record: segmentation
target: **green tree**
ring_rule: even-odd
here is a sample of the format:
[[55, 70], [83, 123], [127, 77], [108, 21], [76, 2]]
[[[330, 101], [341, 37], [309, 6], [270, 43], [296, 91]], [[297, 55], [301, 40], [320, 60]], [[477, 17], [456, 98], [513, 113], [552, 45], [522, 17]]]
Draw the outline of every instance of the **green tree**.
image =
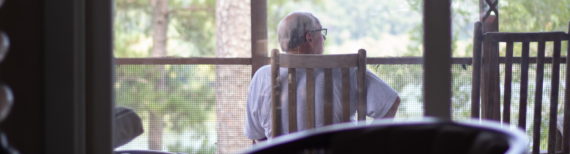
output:
[[[193, 131], [202, 130], [206, 127], [204, 123], [213, 111], [214, 93], [208, 86], [213, 84], [212, 67], [196, 66], [162, 65], [151, 66], [143, 65], [133, 66], [123, 65], [117, 67], [115, 87], [118, 105], [122, 105], [134, 108], [148, 124], [146, 131], [149, 135], [149, 149], [162, 150], [163, 145], [162, 138], [165, 128], [180, 133], [188, 130]], [[213, 29], [215, 1], [211, 0], [205, 1], [161, 0], [117, 0], [115, 15], [115, 57], [156, 57], [179, 56], [201, 56], [213, 55], [214, 42]], [[184, 49], [177, 49], [170, 46], [181, 46], [189, 47]], [[199, 146], [205, 149], [213, 148], [208, 146]], [[205, 133], [198, 133], [204, 139]], [[205, 73], [195, 73], [203, 70]]]
[[513, 32], [526, 32], [549, 31], [568, 31], [568, 25], [570, 21], [570, 0], [543, 0], [539, 1], [529, 0], [501, 0], [499, 3], [499, 10], [500, 16], [499, 20], [500, 26], [499, 25], [500, 31]]

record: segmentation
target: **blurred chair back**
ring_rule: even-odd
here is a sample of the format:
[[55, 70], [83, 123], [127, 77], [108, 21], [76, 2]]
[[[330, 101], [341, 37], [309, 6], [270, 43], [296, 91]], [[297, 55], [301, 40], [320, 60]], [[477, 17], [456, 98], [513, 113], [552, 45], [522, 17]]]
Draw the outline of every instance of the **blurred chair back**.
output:
[[322, 154], [337, 153], [355, 153], [364, 154], [371, 153], [394, 154], [448, 154], [523, 154], [528, 153], [528, 140], [525, 134], [520, 130], [515, 128], [503, 127], [496, 123], [482, 121], [462, 122], [440, 121], [432, 119], [410, 122], [401, 122], [395, 123], [389, 120], [381, 121], [376, 121], [369, 125], [364, 124], [356, 125], [349, 123], [324, 127], [321, 128], [293, 134], [279, 138], [257, 145], [245, 152], [248, 154], [280, 154], [303, 153], [318, 153]]
[[122, 150], [118, 151], [115, 151], [114, 154], [184, 154], [182, 153], [175, 153], [159, 151], [151, 150]]
[[113, 148], [116, 148], [126, 144], [131, 141], [144, 132], [142, 121], [139, 115], [132, 109], [120, 106], [115, 106], [114, 111], [114, 117], [115, 123], [114, 127], [115, 133], [113, 137]]
[[[562, 42], [568, 44], [569, 34], [564, 32], [494, 32], [482, 33], [481, 23], [477, 22], [474, 35], [473, 67], [472, 117], [500, 121], [504, 123], [511, 123], [512, 88], [514, 83], [520, 86], [518, 101], [518, 120], [517, 126], [527, 131], [527, 112], [533, 112], [533, 121], [531, 126], [533, 131], [532, 148], [533, 153], [540, 153], [542, 119], [548, 119], [548, 153], [560, 152], [565, 153], [570, 153], [570, 136], [566, 134], [562, 138], [558, 136], [556, 128], [559, 108], [559, 101], [563, 99], [559, 95], [559, 87], [570, 87], [570, 68], [568, 59], [561, 56]], [[570, 88], [564, 88], [564, 108], [563, 112], [564, 124], [562, 134], [570, 133]], [[550, 104], [548, 109], [543, 102], [544, 93], [550, 93]], [[529, 86], [529, 73], [532, 69], [535, 73], [534, 86]], [[520, 66], [520, 76], [513, 75], [513, 63]], [[560, 64], [565, 66], [566, 78], [560, 80]], [[531, 99], [527, 99], [529, 87], [534, 88], [534, 95], [531, 94]], [[537, 44], [537, 52], [532, 54], [530, 46]], [[533, 104], [534, 111], [528, 111], [528, 106]], [[500, 81], [503, 81], [503, 94], [500, 89]], [[500, 69], [500, 64], [504, 64], [504, 74]], [[504, 44], [505, 50], [500, 50], [500, 44]], [[545, 72], [545, 66], [551, 66], [549, 71]], [[566, 55], [570, 54], [570, 48], [567, 47]], [[503, 107], [501, 107], [500, 99], [503, 103]], [[543, 113], [550, 113], [543, 117]], [[562, 85], [559, 81], [565, 81]], [[551, 85], [543, 85], [545, 82]], [[504, 75], [503, 80], [499, 78]]]
[[[353, 67], [357, 67], [357, 90], [358, 94], [357, 115], [358, 120], [365, 120], [366, 103], [365, 77], [366, 70], [365, 66], [366, 62], [366, 51], [362, 49], [356, 54], [321, 55], [311, 54], [280, 54], [278, 50], [274, 48], [271, 60], [272, 68], [271, 76], [272, 88], [272, 107], [271, 111], [272, 115], [272, 136], [275, 137], [283, 134], [282, 125], [282, 116], [281, 118], [282, 109], [280, 100], [281, 88], [280, 84], [287, 84], [287, 83], [280, 83], [279, 74], [279, 67], [289, 68], [288, 69], [288, 102], [283, 104], [288, 105], [288, 115], [288, 127], [289, 133], [298, 131], [297, 120], [305, 121], [306, 129], [310, 129], [315, 127], [315, 73], [315, 69], [324, 69], [324, 85], [323, 89], [324, 95], [324, 125], [329, 125], [333, 123], [333, 91], [332, 70], [335, 68], [340, 68], [342, 76], [342, 85], [343, 89], [341, 98], [342, 106], [342, 122], [350, 121], [349, 99], [350, 91], [349, 68]], [[307, 119], [297, 119], [297, 92], [296, 69], [306, 69], [306, 104], [300, 104], [305, 106], [307, 112], [302, 114], [306, 115]]]

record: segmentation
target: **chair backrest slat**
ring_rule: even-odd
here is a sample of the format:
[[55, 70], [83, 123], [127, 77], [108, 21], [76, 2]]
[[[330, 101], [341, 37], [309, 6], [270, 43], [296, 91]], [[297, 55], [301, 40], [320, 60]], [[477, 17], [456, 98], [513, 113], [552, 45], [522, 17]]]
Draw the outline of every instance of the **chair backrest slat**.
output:
[[281, 91], [279, 80], [279, 57], [278, 50], [272, 50], [274, 58], [271, 59], [272, 66], [271, 67], [272, 71], [271, 72], [272, 92], [272, 98], [271, 96], [272, 102], [271, 106], [272, 124], [272, 136], [276, 137], [281, 135], [283, 133], [282, 129], [281, 118], [281, 112], [280, 95]]
[[332, 73], [332, 69], [328, 68], [324, 69], [324, 113], [323, 111], [324, 117], [324, 125], [329, 125], [333, 123], [332, 117], [333, 103], [333, 90]]
[[350, 85], [349, 68], [343, 68], [341, 69], [342, 77], [342, 121], [344, 122], [348, 122], [350, 117], [350, 88], [351, 90]]
[[514, 42], [511, 41], [507, 42], [506, 61], [505, 68], [504, 97], [504, 103], [503, 110], [504, 108], [503, 115], [503, 122], [506, 123], [510, 123], [511, 105], [511, 92], [512, 68], [513, 47], [513, 43]]
[[556, 149], [556, 137], [557, 129], [556, 125], [558, 120], [557, 119], [558, 111], [559, 81], [560, 67], [561, 41], [559, 40], [555, 41], [554, 42], [553, 60], [552, 69], [551, 90], [550, 105], [549, 126], [548, 143], [548, 152], [551, 153], [555, 153]]
[[532, 147], [532, 152], [536, 154], [540, 153], [540, 126], [542, 119], [542, 95], [544, 72], [544, 41], [540, 41], [538, 44], [538, 51], [537, 56], [538, 58], [536, 62], [536, 75], [534, 95], [534, 109], [533, 126]]
[[296, 69], [294, 68], [289, 68], [288, 71], [288, 83], [289, 81], [288, 90], [288, 95], [289, 99], [288, 108], [289, 132], [296, 132], [297, 130], [297, 90], [296, 73]]
[[[298, 54], [279, 54], [279, 50], [273, 50], [272, 65], [272, 73], [271, 77], [272, 83], [272, 103], [271, 108], [273, 137], [283, 134], [283, 124], [281, 115], [283, 113], [280, 101], [280, 97], [282, 85], [280, 77], [280, 68], [289, 68], [287, 76], [288, 94], [287, 110], [288, 118], [288, 132], [294, 132], [300, 129], [296, 122], [300, 120], [297, 115], [304, 115], [306, 119], [302, 119], [305, 125], [304, 129], [310, 129], [316, 127], [316, 98], [316, 94], [315, 90], [322, 90], [323, 104], [323, 120], [324, 125], [329, 125], [335, 122], [334, 117], [339, 115], [335, 111], [342, 111], [340, 122], [345, 122], [350, 120], [350, 91], [351, 87], [350, 72], [350, 67], [357, 67], [357, 71], [356, 78], [357, 82], [358, 106], [355, 112], [364, 115], [358, 120], [364, 120], [365, 111], [366, 111], [365, 103], [366, 101], [365, 76], [366, 57], [365, 50], [361, 49], [358, 54], [324, 55]], [[297, 72], [303, 69], [306, 71], [306, 104], [299, 104], [297, 101], [297, 81]], [[340, 85], [333, 85], [338, 83], [333, 75], [337, 68], [340, 68], [342, 89], [342, 95], [340, 99], [342, 110], [334, 109], [333, 99], [334, 89]], [[316, 77], [321, 75], [315, 75], [318, 70], [323, 70], [324, 77], [323, 86], [316, 87]], [[297, 105], [304, 105], [306, 110], [304, 113], [297, 113]]]
[[308, 129], [315, 128], [315, 88], [314, 69], [312, 68], [307, 68], [306, 71], [306, 110], [306, 115], [307, 119], [305, 119], [306, 127]]
[[521, 76], [520, 90], [519, 115], [519, 128], [526, 130], [526, 122], [527, 106], [528, 86], [528, 80], [529, 60], [529, 42], [523, 42], [522, 45], [522, 49]]
[[540, 128], [542, 116], [542, 100], [543, 86], [544, 66], [545, 42], [541, 40], [538, 44], [537, 62], [535, 86], [535, 100], [534, 104], [533, 131], [533, 153], [537, 154], [540, 153], [540, 134], [541, 126]]
[[366, 105], [367, 99], [365, 93], [366, 95], [366, 85], [365, 80], [366, 68], [365, 70], [366, 64], [366, 52], [362, 49], [360, 49], [358, 53], [358, 66], [359, 68], [357, 74], [357, 78], [358, 90], [357, 88], [358, 94], [358, 107], [357, 111], [358, 115], [357, 119], [360, 121], [361, 120], [365, 120], [366, 111], [367, 111]]

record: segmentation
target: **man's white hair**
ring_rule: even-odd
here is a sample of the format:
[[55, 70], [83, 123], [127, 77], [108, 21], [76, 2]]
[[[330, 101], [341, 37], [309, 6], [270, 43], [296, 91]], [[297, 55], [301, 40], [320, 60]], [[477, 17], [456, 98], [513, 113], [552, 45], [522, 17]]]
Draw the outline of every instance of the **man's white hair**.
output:
[[297, 47], [306, 42], [305, 35], [306, 32], [317, 29], [320, 25], [320, 21], [311, 13], [307, 12], [293, 12], [289, 14], [279, 22], [277, 29], [278, 36], [278, 40], [282, 50], [286, 52]]

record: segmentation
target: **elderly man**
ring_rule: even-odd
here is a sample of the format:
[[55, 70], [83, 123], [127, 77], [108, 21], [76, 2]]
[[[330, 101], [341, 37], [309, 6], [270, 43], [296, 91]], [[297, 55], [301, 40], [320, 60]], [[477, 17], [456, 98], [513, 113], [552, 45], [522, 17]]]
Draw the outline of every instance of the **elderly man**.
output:
[[[279, 22], [278, 27], [278, 39], [282, 50], [291, 54], [322, 54], [324, 42], [327, 29], [321, 27], [320, 21], [310, 13], [306, 12], [292, 12]], [[245, 135], [256, 142], [268, 138], [271, 133], [271, 119], [270, 115], [271, 93], [271, 67], [268, 65], [259, 69], [255, 74], [250, 84], [247, 102], [247, 118], [245, 124]], [[395, 115], [399, 102], [399, 98], [396, 92], [384, 82], [368, 70], [366, 74], [367, 92], [367, 115], [375, 119], [391, 117]], [[315, 101], [317, 110], [316, 119], [317, 122], [316, 127], [323, 126], [323, 91], [317, 88]], [[302, 104], [306, 101], [304, 97], [305, 91], [304, 86], [306, 82], [304, 70], [298, 70], [298, 104]], [[333, 76], [334, 88], [333, 93], [336, 97], [341, 95], [341, 84], [340, 71], [333, 69]], [[333, 99], [334, 113], [333, 121], [337, 122], [341, 121], [340, 101], [337, 97]], [[351, 90], [351, 101], [350, 110], [352, 116], [356, 111], [356, 90]], [[323, 87], [323, 70], [316, 70], [316, 87]], [[284, 83], [282, 93], [282, 102], [288, 102], [287, 92], [288, 85]], [[280, 78], [283, 82], [287, 77], [287, 69], [281, 67], [280, 72]], [[300, 129], [306, 128], [304, 122], [300, 120], [298, 123]], [[305, 109], [303, 105], [299, 105], [297, 110], [303, 112]], [[356, 69], [350, 69], [351, 76], [356, 75]], [[282, 131], [288, 132], [287, 124], [285, 123]], [[286, 113], [282, 113], [285, 122], [287, 121]], [[302, 119], [304, 120], [305, 114], [297, 114]], [[283, 110], [287, 110], [286, 104]], [[356, 79], [352, 76], [351, 79]], [[356, 80], [350, 82], [356, 82]]]

